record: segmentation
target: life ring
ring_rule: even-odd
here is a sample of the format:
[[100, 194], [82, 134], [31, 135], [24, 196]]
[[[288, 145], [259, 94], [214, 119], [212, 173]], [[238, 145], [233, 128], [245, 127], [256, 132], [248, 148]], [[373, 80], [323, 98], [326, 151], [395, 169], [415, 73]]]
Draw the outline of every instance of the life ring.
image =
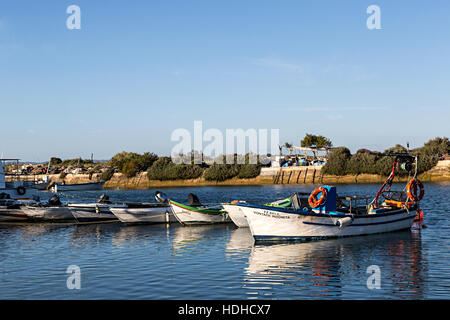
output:
[[[327, 190], [323, 187], [318, 187], [312, 192], [308, 199], [308, 201], [309, 205], [313, 208], [315, 208], [324, 203], [326, 199], [327, 195]], [[316, 197], [320, 192], [322, 194], [318, 200]]]
[[[408, 196], [411, 200], [416, 202], [421, 200], [423, 198], [424, 194], [424, 187], [422, 183], [417, 179], [413, 178], [415, 179], [410, 180], [407, 186], [407, 194]], [[418, 186], [420, 190], [419, 195], [417, 195], [417, 188]]]
[[26, 191], [25, 187], [21, 186], [18, 186], [16, 190], [18, 194], [22, 196], [23, 195], [25, 195]]

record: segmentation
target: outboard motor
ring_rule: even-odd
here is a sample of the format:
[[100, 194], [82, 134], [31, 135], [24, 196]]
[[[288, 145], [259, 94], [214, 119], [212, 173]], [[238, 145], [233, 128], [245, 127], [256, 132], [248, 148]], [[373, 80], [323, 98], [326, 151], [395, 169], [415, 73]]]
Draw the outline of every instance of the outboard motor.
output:
[[62, 204], [59, 197], [56, 195], [53, 196], [49, 199], [48, 204], [51, 206], [61, 206]]
[[156, 191], [155, 194], [155, 198], [158, 203], [165, 204], [169, 202], [166, 194], [162, 192], [158, 191]]
[[6, 193], [2, 192], [0, 195], [0, 199], [11, 199], [10, 195]]
[[189, 193], [188, 195], [188, 199], [190, 206], [202, 206], [202, 205], [199, 200], [197, 196], [195, 194]]
[[98, 203], [107, 204], [111, 204], [111, 201], [109, 200], [109, 196], [105, 194], [102, 194], [99, 198], [97, 202]]

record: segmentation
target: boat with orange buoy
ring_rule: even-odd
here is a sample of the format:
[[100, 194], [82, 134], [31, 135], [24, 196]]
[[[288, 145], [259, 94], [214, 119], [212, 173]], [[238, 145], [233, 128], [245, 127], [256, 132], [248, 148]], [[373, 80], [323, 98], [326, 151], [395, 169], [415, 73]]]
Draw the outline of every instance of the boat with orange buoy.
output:
[[[406, 154], [391, 154], [386, 155], [394, 158], [392, 172], [372, 200], [372, 196], [339, 196], [335, 186], [321, 186], [314, 189], [305, 202], [305, 197], [300, 194], [295, 194], [291, 197], [290, 206], [257, 205], [241, 202], [234, 204], [240, 208], [246, 218], [253, 237], [257, 241], [306, 240], [352, 236], [357, 236], [389, 232], [406, 229], [410, 229], [415, 220], [423, 219], [423, 214], [419, 204], [424, 195], [424, 186], [417, 178], [417, 156]], [[414, 169], [413, 178], [409, 181], [404, 190], [392, 190], [393, 182], [397, 170], [403, 170], [410, 172]]]

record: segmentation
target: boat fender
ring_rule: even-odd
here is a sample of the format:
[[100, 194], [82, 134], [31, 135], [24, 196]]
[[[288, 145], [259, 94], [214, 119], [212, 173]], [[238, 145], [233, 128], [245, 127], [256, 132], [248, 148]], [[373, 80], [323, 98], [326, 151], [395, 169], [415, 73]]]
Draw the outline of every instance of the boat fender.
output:
[[351, 217], [346, 217], [344, 218], [338, 219], [335, 224], [340, 228], [346, 227], [347, 226], [353, 223], [353, 218]]
[[25, 195], [26, 191], [25, 187], [21, 186], [19, 186], [16, 190], [19, 195]]

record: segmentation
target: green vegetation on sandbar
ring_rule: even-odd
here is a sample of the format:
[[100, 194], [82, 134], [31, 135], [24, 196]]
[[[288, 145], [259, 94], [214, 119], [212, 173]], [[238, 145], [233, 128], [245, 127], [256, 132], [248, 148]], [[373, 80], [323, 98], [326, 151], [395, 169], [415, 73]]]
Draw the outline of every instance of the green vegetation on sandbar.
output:
[[[393, 162], [392, 157], [384, 156], [379, 152], [375, 152], [365, 149], [361, 149], [352, 155], [347, 147], [339, 147], [333, 149], [330, 154], [327, 162], [323, 169], [323, 173], [326, 174], [341, 176], [349, 174], [351, 175], [364, 174], [372, 174], [389, 175], [392, 169]], [[423, 147], [411, 150], [410, 154], [419, 155], [418, 160], [418, 173], [422, 173], [429, 170], [435, 166], [440, 157], [444, 154], [450, 153], [450, 142], [448, 138], [444, 137], [442, 138], [438, 137], [425, 143]], [[398, 144], [397, 145], [384, 151], [383, 153], [406, 153], [408, 149]], [[406, 171], [400, 171], [398, 175], [409, 175]]]

